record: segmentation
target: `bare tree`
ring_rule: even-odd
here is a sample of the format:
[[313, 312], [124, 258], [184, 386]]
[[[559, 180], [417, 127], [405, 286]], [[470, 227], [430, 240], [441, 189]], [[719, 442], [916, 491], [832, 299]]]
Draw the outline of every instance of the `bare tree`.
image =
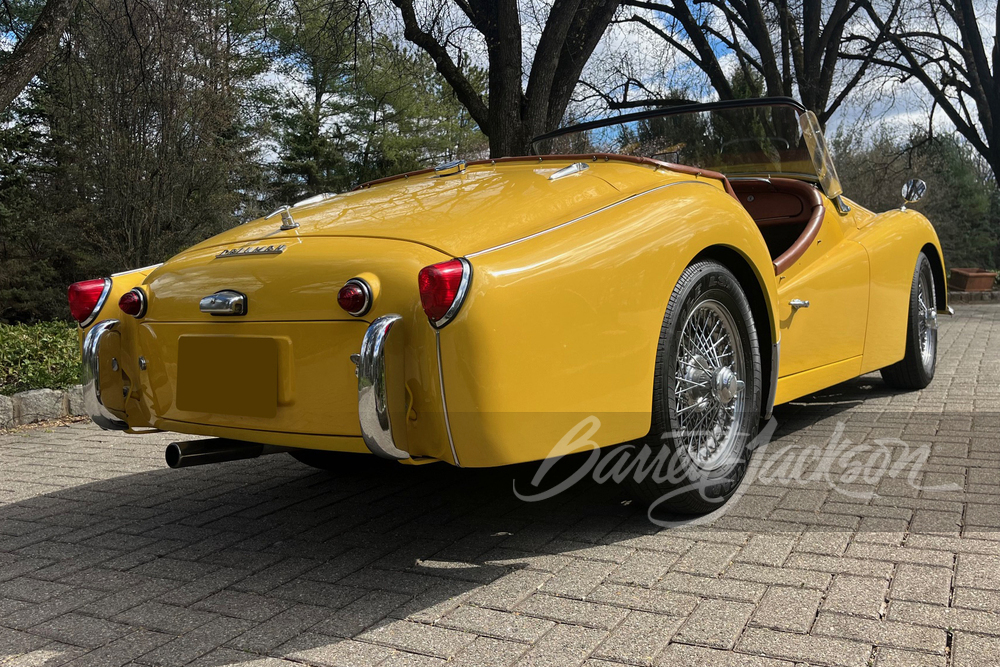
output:
[[583, 69], [617, 10], [621, 0], [554, 0], [541, 33], [524, 87], [521, 13], [516, 0], [451, 0], [485, 43], [489, 63], [488, 96], [486, 100], [470, 81], [450, 49], [450, 36], [461, 29], [447, 30], [441, 26], [442, 8], [449, 0], [438, 0], [428, 21], [418, 17], [413, 0], [392, 0], [403, 20], [405, 38], [429, 54], [462, 103], [490, 141], [490, 150], [493, 157], [528, 153], [531, 138], [557, 126], [561, 121]]
[[[653, 19], [666, 17], [666, 21], [651, 20], [650, 15], [637, 12], [624, 19], [641, 24], [684, 55], [702, 71], [720, 99], [732, 99], [739, 96], [721, 61], [723, 54], [734, 54], [744, 81], [760, 81], [767, 96], [796, 96], [825, 123], [863, 79], [871, 62], [863, 59], [845, 76], [840, 50], [849, 26], [861, 8], [858, 0], [835, 0], [825, 3], [821, 0], [805, 0], [794, 6], [787, 0], [702, 0], [693, 4], [682, 0], [624, 0], [623, 4], [641, 10], [654, 10]], [[622, 101], [626, 107], [641, 106], [642, 100]]]
[[[871, 34], [857, 34], [848, 41], [852, 47], [849, 57], [868, 61], [898, 75], [901, 81], [917, 80], [932, 98], [931, 129], [935, 111], [940, 108], [960, 133], [989, 164], [996, 178], [1000, 178], [1000, 81], [996, 79], [1000, 58], [996, 39], [1000, 17], [996, 4], [977, 3], [972, 0], [936, 0], [916, 2], [912, 0], [892, 0], [880, 5], [871, 0], [860, 0], [872, 25]], [[988, 13], [991, 8], [994, 13], [993, 39], [984, 39], [976, 14]]]
[[0, 68], [0, 109], [5, 109], [24, 89], [52, 56], [58, 47], [60, 39], [77, 5], [80, 0], [48, 0], [25, 39], [18, 44]]

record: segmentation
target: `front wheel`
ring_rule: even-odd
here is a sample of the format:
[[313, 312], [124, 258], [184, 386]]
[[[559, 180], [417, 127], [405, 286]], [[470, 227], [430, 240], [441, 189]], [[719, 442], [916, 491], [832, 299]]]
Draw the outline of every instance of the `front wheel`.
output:
[[937, 337], [937, 320], [936, 291], [931, 264], [926, 255], [922, 251], [919, 255], [911, 286], [907, 324], [905, 354], [902, 360], [881, 370], [882, 379], [891, 387], [906, 390], [917, 390], [928, 386], [934, 376], [936, 365]]
[[702, 514], [718, 508], [734, 493], [745, 475], [751, 454], [750, 445], [759, 424], [762, 380], [760, 346], [749, 303], [735, 276], [724, 266], [714, 261], [698, 261], [684, 270], [672, 293], [661, 330], [654, 380], [651, 430], [644, 443], [663, 461], [659, 474], [647, 474], [644, 479], [628, 478], [632, 490], [641, 500], [678, 514]]

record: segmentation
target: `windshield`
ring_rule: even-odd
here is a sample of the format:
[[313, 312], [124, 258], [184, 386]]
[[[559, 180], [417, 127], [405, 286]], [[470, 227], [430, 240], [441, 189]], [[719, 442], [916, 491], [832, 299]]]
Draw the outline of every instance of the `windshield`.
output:
[[532, 143], [537, 155], [607, 153], [642, 157], [718, 171], [728, 175], [792, 175], [816, 180], [817, 176], [809, 150], [801, 132], [799, 118], [802, 111], [793, 103], [745, 102], [693, 105], [586, 123], [544, 135]]

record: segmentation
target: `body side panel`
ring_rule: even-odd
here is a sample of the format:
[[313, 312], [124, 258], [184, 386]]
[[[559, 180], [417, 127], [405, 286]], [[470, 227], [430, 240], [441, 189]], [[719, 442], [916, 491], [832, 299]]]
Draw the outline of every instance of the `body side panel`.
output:
[[[796, 374], [861, 355], [864, 351], [869, 295], [869, 260], [866, 250], [851, 238], [857, 233], [853, 217], [840, 214], [833, 203], [823, 195], [825, 215], [822, 227], [806, 252], [778, 278], [779, 311], [782, 340], [780, 377]], [[809, 306], [796, 309], [789, 304], [794, 298], [809, 302]]]
[[[772, 263], [759, 231], [744, 209], [720, 188], [694, 179], [653, 191], [541, 235], [472, 256], [474, 271], [470, 294], [457, 319], [440, 331], [443, 372], [453, 437], [462, 466], [491, 466], [543, 458], [580, 420], [596, 415], [602, 424], [591, 439], [601, 446], [641, 437], [648, 433], [657, 347], [666, 306], [679, 275], [698, 253], [710, 246], [732, 247], [754, 267], [771, 313], [776, 306]], [[773, 342], [778, 334], [775, 326], [760, 333], [764, 345]]]

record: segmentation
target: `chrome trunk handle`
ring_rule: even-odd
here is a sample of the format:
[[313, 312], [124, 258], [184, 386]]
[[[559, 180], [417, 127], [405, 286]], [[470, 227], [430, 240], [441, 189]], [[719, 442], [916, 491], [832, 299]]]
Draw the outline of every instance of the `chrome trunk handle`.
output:
[[218, 316], [239, 316], [246, 315], [247, 311], [247, 298], [244, 294], [231, 290], [223, 290], [200, 299], [199, 307], [201, 312]]

